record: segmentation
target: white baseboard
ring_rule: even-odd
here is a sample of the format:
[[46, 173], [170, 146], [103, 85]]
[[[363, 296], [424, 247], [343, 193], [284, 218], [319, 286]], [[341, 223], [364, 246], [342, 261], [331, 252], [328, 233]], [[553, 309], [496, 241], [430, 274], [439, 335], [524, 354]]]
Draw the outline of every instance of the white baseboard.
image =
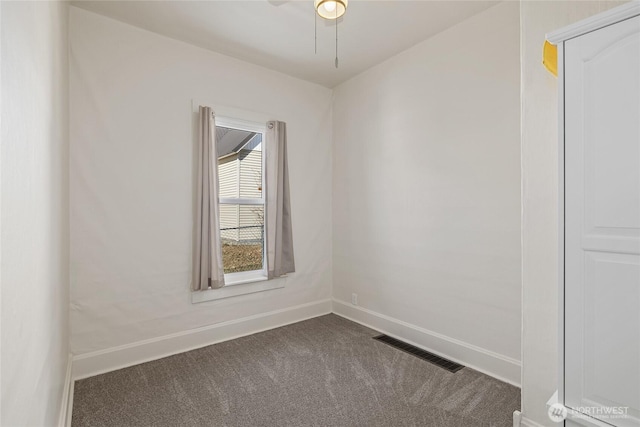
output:
[[330, 313], [332, 304], [331, 299], [326, 299], [283, 309], [259, 314], [186, 331], [94, 352], [73, 356], [73, 380], [81, 379], [150, 361], [233, 339], [272, 329]]
[[517, 410], [513, 412], [513, 427], [520, 427], [521, 425], [522, 413], [518, 410]]
[[71, 414], [73, 402], [73, 393], [74, 383], [72, 375], [72, 355], [69, 353], [66, 370], [61, 404], [59, 414], [58, 427], [67, 427], [71, 425]]
[[520, 387], [521, 375], [521, 363], [517, 360], [455, 339], [361, 307], [333, 298], [333, 313], [373, 329], [454, 361], [513, 385]]
[[522, 415], [520, 422], [520, 426], [523, 427], [544, 427], [543, 425], [533, 421], [523, 416]]
[[521, 412], [519, 411], [514, 411], [513, 418], [513, 427], [544, 427], [543, 425], [533, 421], [523, 416]]
[[[98, 351], [74, 356], [67, 373], [68, 379], [65, 389], [65, 408], [70, 408], [72, 403], [73, 380], [81, 379], [173, 355], [210, 345], [298, 322], [333, 312], [338, 315], [412, 344], [519, 387], [521, 366], [519, 361], [425, 329], [379, 313], [335, 299], [326, 299], [283, 309], [259, 314], [186, 331]], [[61, 410], [60, 425], [65, 426], [70, 422], [71, 412]], [[534, 424], [526, 424], [523, 416], [521, 425], [538, 427]]]
[[75, 380], [72, 379], [69, 390], [69, 397], [67, 405], [66, 419], [65, 422], [64, 427], [71, 427], [74, 397], [74, 392]]

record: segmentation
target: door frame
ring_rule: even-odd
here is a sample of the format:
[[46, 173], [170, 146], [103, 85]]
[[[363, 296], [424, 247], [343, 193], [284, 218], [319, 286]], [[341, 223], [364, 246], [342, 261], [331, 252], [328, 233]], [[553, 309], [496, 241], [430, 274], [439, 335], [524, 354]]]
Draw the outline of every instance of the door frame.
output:
[[[564, 124], [565, 116], [565, 102], [564, 43], [566, 41], [640, 15], [640, 1], [632, 1], [553, 32], [546, 35], [546, 40], [557, 46], [558, 106], [559, 117], [558, 122], [558, 241], [558, 319], [558, 362], [557, 403], [564, 405], [565, 401], [565, 220], [565, 128]], [[596, 419], [581, 419], [573, 421], [581, 425], [599, 427], [611, 427], [611, 424], [605, 423]], [[573, 417], [569, 414], [567, 420], [571, 421]], [[548, 405], [556, 402], [549, 401]]]

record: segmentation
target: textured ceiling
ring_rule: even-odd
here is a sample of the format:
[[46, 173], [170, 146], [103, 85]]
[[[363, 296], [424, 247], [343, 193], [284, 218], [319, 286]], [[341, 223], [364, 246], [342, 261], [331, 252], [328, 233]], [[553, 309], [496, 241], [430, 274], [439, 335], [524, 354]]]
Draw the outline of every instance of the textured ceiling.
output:
[[340, 63], [338, 69], [334, 69], [335, 43], [335, 27], [333, 22], [318, 20], [317, 44], [318, 52], [314, 54], [314, 17], [313, 0], [295, 1], [274, 0], [188, 1], [111, 1], [74, 1], [73, 5], [173, 38], [329, 87], [333, 87], [346, 80], [425, 39], [494, 5], [497, 1], [379, 1], [351, 0], [346, 14], [339, 24], [338, 30]]

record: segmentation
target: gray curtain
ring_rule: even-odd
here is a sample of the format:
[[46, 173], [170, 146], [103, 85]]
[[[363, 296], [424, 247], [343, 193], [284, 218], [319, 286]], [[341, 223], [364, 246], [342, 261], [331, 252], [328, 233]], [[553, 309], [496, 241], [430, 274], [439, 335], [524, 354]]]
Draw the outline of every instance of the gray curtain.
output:
[[199, 128], [196, 154], [198, 164], [197, 179], [195, 236], [193, 262], [194, 260], [192, 287], [193, 291], [202, 291], [210, 288], [220, 288], [224, 286], [224, 275], [221, 248], [219, 204], [218, 199], [219, 190], [217, 153], [215, 131], [215, 116], [210, 107], [199, 106]]
[[286, 123], [275, 121], [267, 122], [267, 130], [265, 139], [266, 161], [266, 221], [268, 274], [269, 280], [295, 271], [291, 217], [289, 182], [287, 159], [287, 148]]

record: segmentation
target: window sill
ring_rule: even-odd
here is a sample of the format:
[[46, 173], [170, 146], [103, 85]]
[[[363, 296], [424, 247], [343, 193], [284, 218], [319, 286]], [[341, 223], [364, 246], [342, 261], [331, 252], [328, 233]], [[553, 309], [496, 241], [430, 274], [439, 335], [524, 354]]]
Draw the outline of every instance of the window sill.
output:
[[232, 286], [236, 285], [252, 283], [257, 282], [264, 281], [268, 280], [267, 274], [265, 270], [254, 270], [250, 271], [231, 273], [224, 274], [225, 282], [225, 286]]
[[285, 280], [269, 280], [264, 276], [253, 276], [255, 277], [228, 281], [223, 288], [215, 289], [211, 289], [206, 291], [194, 292], [191, 293], [191, 300], [192, 304], [227, 298], [275, 289], [284, 288], [285, 284]]

